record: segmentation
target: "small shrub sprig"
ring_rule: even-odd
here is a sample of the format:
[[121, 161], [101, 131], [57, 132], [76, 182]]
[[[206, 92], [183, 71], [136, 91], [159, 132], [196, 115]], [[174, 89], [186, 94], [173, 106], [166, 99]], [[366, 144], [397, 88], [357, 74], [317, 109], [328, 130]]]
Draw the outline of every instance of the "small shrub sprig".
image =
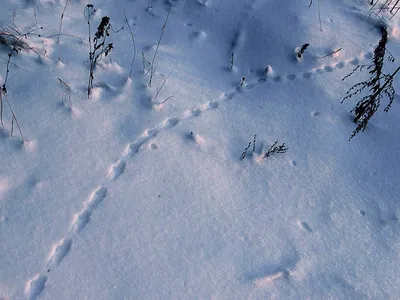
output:
[[89, 30], [89, 42], [90, 50], [89, 54], [90, 66], [89, 74], [88, 93], [88, 98], [90, 98], [91, 92], [93, 88], [94, 72], [96, 67], [98, 63], [102, 58], [107, 56], [112, 51], [113, 47], [113, 43], [106, 43], [106, 38], [110, 36], [110, 28], [111, 30], [110, 18], [106, 16], [102, 17], [102, 19], [93, 38], [93, 43], [91, 40], [91, 26], [90, 22], [92, 17], [96, 10], [94, 8], [92, 4], [88, 4], [85, 9], [85, 17], [87, 21]]
[[371, 15], [374, 11], [375, 15], [375, 16], [379, 16], [379, 14], [383, 14], [384, 11], [388, 11], [391, 15], [390, 19], [394, 17], [398, 12], [400, 9], [400, 0], [385, 0], [383, 4], [378, 5], [380, 1], [379, 0], [373, 1], [375, 0], [371, 0], [368, 4], [372, 5], [371, 9], [368, 11], [367, 16]]
[[274, 154], [281, 154], [286, 152], [289, 148], [285, 146], [285, 143], [281, 144], [282, 145], [277, 145], [278, 143], [278, 139], [269, 149], [262, 157], [263, 158], [267, 158]]
[[[349, 139], [350, 140], [358, 133], [365, 130], [370, 120], [378, 109], [381, 101], [385, 96], [388, 98], [389, 102], [383, 111], [388, 112], [394, 100], [395, 95], [395, 91], [393, 87], [393, 81], [394, 77], [400, 69], [400, 67], [391, 74], [387, 74], [383, 73], [384, 59], [386, 51], [386, 46], [388, 39], [388, 34], [386, 29], [384, 26], [380, 26], [382, 37], [374, 51], [374, 54], [371, 65], [364, 65], [358, 66], [350, 73], [341, 80], [344, 80], [354, 74], [357, 70], [361, 71], [365, 68], [369, 71], [370, 77], [368, 80], [360, 82], [354, 85], [346, 92], [346, 96], [342, 99], [342, 103], [350, 98], [359, 94], [368, 88], [369, 94], [361, 98], [361, 99], [351, 111], [355, 116], [353, 120], [354, 123], [358, 124]], [[388, 60], [392, 60], [390, 55]]]
[[250, 148], [252, 143], [250, 141], [248, 145], [246, 148], [245, 148], [241, 155], [240, 159], [243, 160], [247, 155], [248, 151]]
[[[278, 154], [282, 154], [286, 152], [289, 148], [283, 143], [280, 145], [278, 145], [278, 139], [269, 149], [266, 153], [262, 154], [261, 153], [261, 158], [264, 159], [270, 157], [271, 155]], [[240, 161], [247, 157], [248, 153], [249, 155], [249, 150], [252, 145], [252, 150], [250, 154], [251, 155], [252, 155], [256, 153], [256, 147], [257, 135], [254, 135], [253, 141], [248, 143], [247, 147], [245, 148], [240, 157]]]

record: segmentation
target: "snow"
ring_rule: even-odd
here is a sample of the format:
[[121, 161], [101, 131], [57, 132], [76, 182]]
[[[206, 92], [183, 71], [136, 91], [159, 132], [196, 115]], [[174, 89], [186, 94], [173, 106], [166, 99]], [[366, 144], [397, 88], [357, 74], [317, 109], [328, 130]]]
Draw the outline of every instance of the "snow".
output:
[[[92, 38], [102, 16], [109, 16], [112, 28], [106, 42], [113, 42], [114, 49], [95, 69], [93, 91], [87, 100], [89, 56], [88, 25], [83, 13], [88, 2], [80, 0], [5, 0], [0, 11], [1, 28], [17, 28], [22, 32], [35, 31], [22, 40], [35, 50], [22, 50], [12, 56], [7, 83], [7, 97], [16, 115], [25, 139], [23, 143], [15, 126], [11, 137], [11, 114], [4, 100], [3, 129], [0, 136], [0, 299], [396, 299], [400, 297], [399, 260], [400, 242], [400, 188], [398, 184], [400, 139], [399, 94], [388, 114], [379, 110], [364, 132], [347, 141], [355, 127], [350, 112], [357, 100], [341, 101], [350, 86], [365, 79], [365, 73], [357, 72], [345, 81], [341, 81], [356, 65], [369, 63], [380, 36], [375, 26], [380, 17], [385, 17], [390, 38], [388, 48], [396, 59], [395, 63], [385, 62], [388, 72], [395, 69], [400, 51], [399, 16], [389, 19], [389, 15], [365, 17], [370, 7], [367, 1], [331, 0], [321, 1], [321, 32], [316, 2], [308, 8], [309, 1], [230, 0], [212, 1], [189, 0], [147, 1], [140, 0], [92, 1], [96, 12], [91, 21]], [[4, 85], [9, 49], [0, 44], [0, 82]], [[288, 152], [262, 158], [275, 141], [288, 147]], [[134, 48], [124, 17], [125, 12], [134, 36], [136, 53], [132, 73], [129, 77]], [[299, 61], [294, 50], [306, 43], [310, 44]], [[148, 86], [155, 51], [153, 83]], [[58, 43], [57, 36], [64, 7], [65, 11]], [[250, 142], [250, 150], [242, 161], [241, 155]], [[400, 89], [399, 80], [395, 77], [394, 88]], [[161, 29], [170, 11], [163, 35]]]

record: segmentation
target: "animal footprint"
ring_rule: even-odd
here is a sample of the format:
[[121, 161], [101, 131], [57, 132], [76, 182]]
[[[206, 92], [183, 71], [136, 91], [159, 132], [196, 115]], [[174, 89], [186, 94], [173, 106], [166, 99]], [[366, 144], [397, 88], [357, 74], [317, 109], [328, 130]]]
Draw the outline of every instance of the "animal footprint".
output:
[[106, 196], [107, 190], [106, 188], [101, 186], [94, 192], [92, 194], [86, 202], [84, 203], [83, 208], [79, 213], [75, 215], [72, 224], [72, 231], [75, 232], [80, 232], [88, 223], [90, 219], [90, 217], [93, 211], [101, 202]]
[[191, 115], [196, 117], [200, 115], [201, 114], [201, 110], [197, 108], [196, 109], [192, 109], [191, 111]]
[[208, 104], [211, 109], [214, 109], [218, 107], [219, 106], [219, 102], [215, 101], [210, 101], [209, 104]]
[[70, 250], [72, 245], [72, 240], [70, 239], [62, 239], [58, 244], [54, 245], [51, 251], [48, 262], [48, 266], [49, 268], [55, 266], [56, 266], [63, 260]]
[[301, 228], [309, 233], [312, 233], [312, 228], [308, 225], [309, 224], [303, 221], [299, 221], [298, 224]]
[[47, 280], [47, 277], [39, 274], [37, 274], [33, 279], [29, 280], [27, 284], [26, 283], [25, 293], [29, 300], [33, 300], [37, 298], [40, 295], [44, 288]]
[[372, 52], [368, 52], [366, 53], [362, 56], [366, 59], [371, 59], [373, 57], [373, 53]]
[[345, 62], [342, 61], [336, 64], [337, 69], [338, 68], [343, 68], [345, 66]]
[[169, 128], [176, 126], [179, 122], [180, 120], [177, 118], [170, 118], [163, 122], [164, 126], [164, 127]]
[[255, 84], [254, 86], [254, 83], [251, 83], [246, 85], [246, 89], [250, 89], [254, 88]]
[[122, 160], [119, 160], [117, 163], [110, 168], [109, 173], [107, 177], [109, 178], [107, 179], [113, 180], [117, 179], [124, 171], [126, 166], [126, 162]]
[[358, 65], [359, 63], [359, 59], [357, 58], [355, 58], [351, 61], [349, 62], [354, 65]]
[[276, 82], [277, 82], [281, 81], [281, 77], [278, 75], [276, 76], [272, 79]]
[[289, 80], [293, 80], [296, 79], [296, 75], [294, 74], [290, 74], [285, 77]]

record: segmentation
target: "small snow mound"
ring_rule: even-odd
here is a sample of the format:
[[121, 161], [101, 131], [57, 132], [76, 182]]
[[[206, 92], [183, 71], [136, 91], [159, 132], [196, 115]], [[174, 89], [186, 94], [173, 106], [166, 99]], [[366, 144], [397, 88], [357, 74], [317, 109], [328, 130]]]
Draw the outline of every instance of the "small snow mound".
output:
[[133, 82], [131, 77], [128, 76], [127, 80], [125, 84], [126, 87], [131, 87]]
[[201, 31], [196, 31], [191, 34], [191, 38], [194, 40], [204, 40], [207, 36], [207, 34], [203, 31], [199, 30]]
[[201, 5], [206, 7], [207, 6], [210, 4], [210, 0], [197, 0], [197, 2]]
[[96, 101], [100, 100], [101, 95], [102, 91], [103, 90], [99, 87], [94, 87], [93, 89], [92, 87], [90, 99]]
[[154, 107], [156, 111], [159, 111], [163, 108], [164, 104], [165, 103], [153, 103], [153, 107]]
[[62, 69], [66, 66], [65, 65], [61, 60], [58, 60], [56, 64], [56, 67], [60, 69]]
[[3, 199], [5, 194], [9, 188], [9, 184], [7, 179], [0, 179], [0, 200], [2, 200]]
[[36, 141], [32, 140], [25, 140], [23, 143], [23, 147], [29, 152], [34, 152], [36, 149], [37, 144]]
[[388, 31], [389, 31], [389, 38], [393, 40], [400, 40], [400, 28], [396, 25], [392, 26], [391, 26]]
[[117, 63], [113, 61], [114, 62], [109, 62], [107, 63], [103, 61], [100, 61], [98, 64], [100, 67], [108, 71], [119, 73], [123, 73], [123, 68]]
[[75, 107], [74, 106], [70, 106], [69, 109], [71, 114], [73, 118], [77, 119], [81, 117], [81, 111]]
[[203, 146], [204, 146], [206, 142], [204, 136], [203, 136], [199, 133], [197, 134], [193, 134], [192, 137], [193, 139], [198, 145]]
[[254, 281], [255, 286], [260, 287], [264, 287], [269, 284], [278, 279], [287, 277], [288, 273], [287, 271], [280, 271], [278, 272], [258, 278]]
[[35, 189], [39, 190], [43, 190], [45, 188], [50, 186], [49, 182], [47, 181], [43, 181], [41, 180], [37, 182], [34, 185]]

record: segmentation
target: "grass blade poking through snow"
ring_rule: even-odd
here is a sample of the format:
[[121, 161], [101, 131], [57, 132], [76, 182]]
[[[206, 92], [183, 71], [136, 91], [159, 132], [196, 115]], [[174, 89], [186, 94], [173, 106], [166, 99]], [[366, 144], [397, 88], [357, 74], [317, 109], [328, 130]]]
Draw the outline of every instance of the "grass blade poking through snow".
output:
[[150, 71], [150, 77], [148, 85], [150, 88], [153, 76], [155, 71], [154, 66], [155, 61], [162, 38], [167, 24], [171, 10], [172, 9], [170, 9], [167, 14], [166, 19], [161, 29], [161, 32], [160, 37], [158, 41], [156, 49], [153, 57], [149, 71], [144, 75], [147, 75]]
[[277, 146], [278, 142], [278, 139], [269, 149], [263, 156], [262, 158], [266, 158], [269, 157], [274, 154], [281, 154], [286, 152], [289, 148], [285, 146], [285, 143], [282, 144]]
[[131, 78], [133, 66], [136, 56], [136, 48], [134, 36], [130, 25], [126, 15], [124, 11], [124, 16], [126, 24], [127, 24], [131, 37], [133, 46], [134, 54], [133, 52], [133, 57], [131, 63], [129, 75], [130, 79]]
[[68, 4], [70, 1], [71, 0], [67, 0], [65, 3], [65, 5], [62, 13], [60, 17], [60, 21], [59, 30], [57, 38], [57, 51], [58, 61], [61, 61], [59, 50], [60, 39], [62, 27], [64, 15], [67, 8]]

